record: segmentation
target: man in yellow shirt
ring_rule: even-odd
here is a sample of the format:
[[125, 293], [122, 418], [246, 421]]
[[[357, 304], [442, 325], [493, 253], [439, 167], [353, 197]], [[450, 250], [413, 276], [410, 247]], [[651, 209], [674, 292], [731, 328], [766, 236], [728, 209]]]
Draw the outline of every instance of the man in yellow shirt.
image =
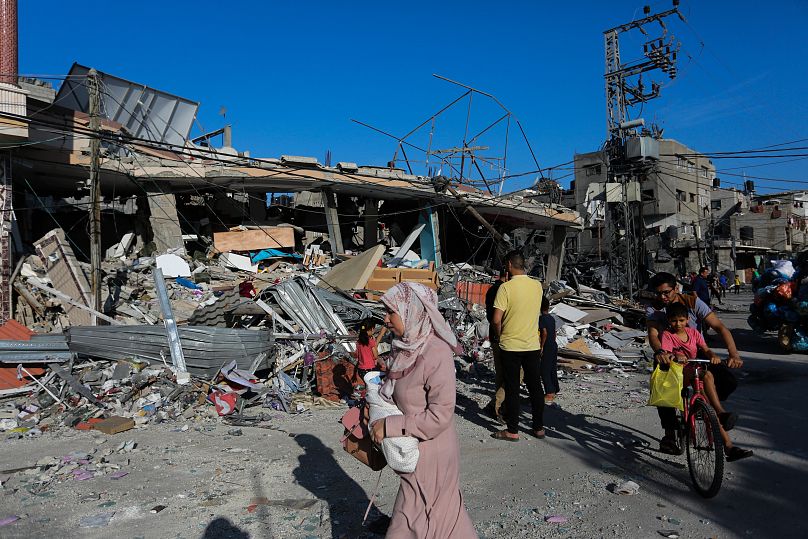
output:
[[524, 377], [530, 397], [533, 417], [532, 434], [540, 439], [545, 437], [543, 422], [544, 396], [540, 380], [540, 346], [538, 326], [543, 291], [540, 282], [526, 275], [525, 261], [523, 255], [518, 251], [511, 251], [506, 258], [506, 269], [511, 276], [510, 280], [499, 287], [494, 304], [494, 312], [492, 322], [494, 338], [498, 338], [504, 375], [506, 429], [493, 434], [493, 438], [511, 441], [518, 441], [520, 368], [524, 370]]

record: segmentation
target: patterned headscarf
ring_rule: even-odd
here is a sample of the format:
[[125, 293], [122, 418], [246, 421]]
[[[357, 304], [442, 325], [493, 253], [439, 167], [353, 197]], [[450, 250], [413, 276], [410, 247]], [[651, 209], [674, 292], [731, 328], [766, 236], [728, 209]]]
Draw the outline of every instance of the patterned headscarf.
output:
[[438, 310], [436, 293], [424, 284], [404, 282], [393, 286], [382, 296], [381, 301], [392, 311], [400, 316], [404, 325], [404, 336], [395, 338], [392, 342], [392, 356], [388, 363], [388, 376], [379, 394], [391, 403], [395, 381], [409, 374], [415, 366], [416, 360], [421, 354], [429, 339], [433, 334], [443, 340], [453, 348], [457, 345], [456, 337], [443, 317]]

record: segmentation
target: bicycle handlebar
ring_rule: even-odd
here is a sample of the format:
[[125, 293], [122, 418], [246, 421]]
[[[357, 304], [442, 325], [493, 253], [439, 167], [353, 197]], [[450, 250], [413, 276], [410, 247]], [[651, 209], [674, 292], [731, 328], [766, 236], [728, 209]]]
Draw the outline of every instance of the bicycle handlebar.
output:
[[[685, 362], [688, 363], [697, 363], [712, 364], [711, 360], [703, 359], [689, 359]], [[727, 361], [728, 360], [723, 359], [719, 360], [723, 363]]]

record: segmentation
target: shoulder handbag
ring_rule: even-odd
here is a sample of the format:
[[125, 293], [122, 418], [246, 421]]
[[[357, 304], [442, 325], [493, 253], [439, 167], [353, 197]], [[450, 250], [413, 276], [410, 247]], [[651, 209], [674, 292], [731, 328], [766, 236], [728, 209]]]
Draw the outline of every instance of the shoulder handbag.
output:
[[342, 417], [341, 422], [345, 429], [341, 440], [344, 450], [361, 462], [375, 471], [383, 469], [387, 464], [386, 460], [382, 451], [371, 439], [368, 422], [368, 406], [363, 400], [358, 406], [350, 408]]

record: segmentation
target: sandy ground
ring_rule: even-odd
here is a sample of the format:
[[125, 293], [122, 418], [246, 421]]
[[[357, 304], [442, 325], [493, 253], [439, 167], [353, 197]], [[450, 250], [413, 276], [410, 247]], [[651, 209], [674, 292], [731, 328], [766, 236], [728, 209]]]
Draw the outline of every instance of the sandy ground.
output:
[[[716, 498], [704, 501], [691, 489], [685, 458], [658, 453], [659, 428], [655, 411], [645, 406], [648, 375], [633, 373], [589, 373], [563, 378], [558, 407], [546, 410], [547, 439], [539, 441], [524, 435], [519, 443], [497, 442], [488, 436], [497, 427], [480, 412], [492, 390], [492, 377], [487, 375], [458, 380], [457, 432], [461, 443], [462, 490], [480, 537], [633, 537], [661, 537], [659, 531], [674, 531], [681, 537], [805, 537], [800, 518], [808, 469], [805, 418], [799, 405], [808, 373], [808, 355], [779, 356], [772, 336], [755, 335], [745, 323], [746, 312], [720, 313], [734, 332], [747, 361], [740, 375], [740, 387], [729, 403], [742, 417], [732, 434], [737, 444], [755, 450], [754, 458], [726, 465], [723, 488]], [[66, 476], [42, 488], [37, 484], [49, 471], [0, 472], [0, 519], [14, 514], [23, 518], [0, 528], [0, 537], [284, 538], [377, 537], [359, 526], [377, 477], [340, 450], [339, 410], [316, 409], [293, 417], [270, 411], [272, 429], [227, 426], [215, 417], [143, 428], [111, 436], [65, 429], [35, 438], [0, 440], [0, 471], [29, 466], [48, 457], [62, 457], [76, 451], [90, 453], [90, 462], [104, 466], [101, 458], [129, 474], [117, 480], [107, 474], [82, 481]], [[389, 513], [398, 487], [396, 476], [388, 469], [382, 473], [378, 507]], [[610, 487], [629, 479], [641, 485], [637, 496], [612, 494]], [[566, 517], [567, 523], [553, 524], [544, 521], [550, 514]], [[129, 452], [117, 449], [131, 439], [138, 445]], [[746, 294], [729, 301], [741, 306], [752, 298]], [[270, 504], [250, 507], [253, 498], [266, 498]], [[149, 511], [160, 504], [166, 508], [156, 514]]]

